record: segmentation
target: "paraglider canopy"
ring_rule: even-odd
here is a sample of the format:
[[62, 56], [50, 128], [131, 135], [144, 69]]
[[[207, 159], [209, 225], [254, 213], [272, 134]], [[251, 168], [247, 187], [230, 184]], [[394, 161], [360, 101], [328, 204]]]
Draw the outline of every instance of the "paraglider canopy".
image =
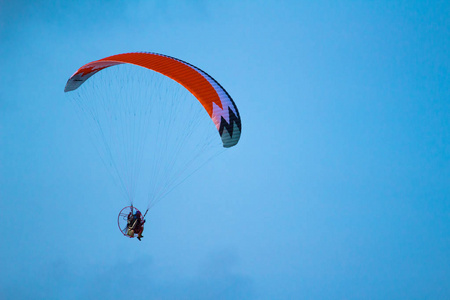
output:
[[224, 147], [228, 148], [236, 145], [240, 139], [241, 131], [241, 119], [235, 103], [225, 89], [213, 78], [205, 72], [198, 68], [184, 61], [168, 56], [160, 54], [148, 52], [140, 52], [136, 53], [127, 53], [110, 56], [96, 61], [91, 62], [83, 66], [69, 78], [64, 90], [66, 92], [73, 91], [82, 85], [85, 81], [98, 72], [109, 67], [122, 64], [131, 64], [143, 67], [160, 73], [178, 82], [191, 92], [203, 106], [211, 118], [220, 134]]

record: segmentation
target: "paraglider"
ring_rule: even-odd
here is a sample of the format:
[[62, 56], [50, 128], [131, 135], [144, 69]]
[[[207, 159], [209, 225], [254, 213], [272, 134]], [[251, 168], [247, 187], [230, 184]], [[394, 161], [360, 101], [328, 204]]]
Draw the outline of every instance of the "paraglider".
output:
[[[124, 236], [141, 238], [145, 219], [139, 210], [133, 211], [133, 201], [136, 196], [136, 188], [140, 183], [140, 169], [143, 168], [149, 183], [149, 208], [161, 199], [218, 153], [216, 148], [208, 154], [208, 150], [218, 143], [203, 132], [209, 131], [206, 125], [201, 124], [205, 111], [219, 133], [222, 149], [235, 146], [240, 139], [242, 127], [240, 115], [235, 103], [228, 93], [218, 82], [205, 72], [189, 63], [169, 56], [155, 53], [141, 52], [114, 55], [88, 63], [77, 70], [68, 80], [64, 92], [71, 92], [86, 84], [87, 80], [95, 74], [113, 66], [126, 65], [146, 68], [148, 73], [157, 73], [162, 83], [155, 83], [154, 77], [143, 85], [140, 81], [148, 74], [138, 77], [136, 87], [122, 97], [120, 93], [136, 72], [132, 71], [119, 73], [118, 77], [125, 76], [124, 84], [111, 84], [112, 78], [104, 79], [105, 87], [101, 92], [91, 95], [92, 91], [97, 85], [92, 86], [77, 94], [74, 101], [80, 107], [80, 114], [89, 119], [89, 127], [95, 136], [95, 140], [100, 142], [99, 151], [103, 153], [102, 158], [112, 171], [131, 204], [119, 213], [119, 227]], [[178, 92], [174, 92], [178, 87], [165, 85], [167, 80], [176, 82], [200, 103], [203, 111], [197, 112], [196, 104], [176, 99]], [[104, 96], [108, 90], [114, 90], [111, 96]], [[135, 101], [134, 95], [142, 97]], [[150, 91], [146, 91], [147, 86], [151, 86]], [[185, 104], [187, 108], [179, 108]]]
[[140, 211], [132, 206], [127, 206], [120, 211], [118, 218], [118, 224], [119, 228], [123, 235], [130, 238], [134, 238], [136, 234], [139, 241], [141, 238], [143, 238], [144, 223], [146, 222], [145, 217], [146, 214], [142, 215]]
[[136, 211], [136, 213], [134, 213], [130, 212], [127, 218], [127, 223], [128, 229], [127, 234], [132, 237], [134, 237], [134, 233], [139, 235], [137, 237], [140, 241], [143, 236], [142, 234], [143, 230], [143, 226], [145, 222], [145, 218], [142, 222], [141, 218], [141, 214], [140, 211]]

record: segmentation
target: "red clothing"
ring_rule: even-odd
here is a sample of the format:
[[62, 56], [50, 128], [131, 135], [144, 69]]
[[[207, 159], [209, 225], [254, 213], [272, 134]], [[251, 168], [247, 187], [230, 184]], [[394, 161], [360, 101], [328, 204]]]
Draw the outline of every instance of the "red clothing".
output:
[[134, 214], [134, 215], [130, 212], [128, 216], [128, 227], [133, 230], [135, 234], [142, 234], [143, 230], [143, 224], [145, 221], [143, 223], [140, 215]]

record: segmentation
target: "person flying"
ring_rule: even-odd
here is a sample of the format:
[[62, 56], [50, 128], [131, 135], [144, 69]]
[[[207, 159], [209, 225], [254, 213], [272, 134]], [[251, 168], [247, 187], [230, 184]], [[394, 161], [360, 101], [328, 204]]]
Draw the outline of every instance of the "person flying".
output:
[[143, 234], [145, 220], [142, 221], [142, 216], [140, 211], [136, 211], [134, 215], [132, 212], [129, 213], [127, 222], [128, 226], [128, 230], [127, 233], [130, 237], [134, 237], [134, 234], [138, 234], [137, 238], [140, 242], [143, 237], [142, 232]]

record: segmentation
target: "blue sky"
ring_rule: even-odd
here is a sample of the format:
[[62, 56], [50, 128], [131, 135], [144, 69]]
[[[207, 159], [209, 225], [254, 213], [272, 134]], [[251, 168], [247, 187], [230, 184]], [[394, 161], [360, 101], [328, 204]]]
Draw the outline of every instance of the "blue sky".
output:
[[[1, 245], [0, 299], [122, 299], [132, 293], [151, 299], [450, 299], [450, 152], [449, 3], [445, 1], [315, 1], [102, 1], [0, 1], [0, 215], [4, 225]], [[125, 204], [63, 92], [67, 79], [80, 65], [106, 56], [131, 51], [159, 52], [190, 62], [214, 76], [237, 102], [244, 128], [239, 144], [190, 178], [151, 210], [143, 242], [122, 238], [116, 224], [117, 213]]]

